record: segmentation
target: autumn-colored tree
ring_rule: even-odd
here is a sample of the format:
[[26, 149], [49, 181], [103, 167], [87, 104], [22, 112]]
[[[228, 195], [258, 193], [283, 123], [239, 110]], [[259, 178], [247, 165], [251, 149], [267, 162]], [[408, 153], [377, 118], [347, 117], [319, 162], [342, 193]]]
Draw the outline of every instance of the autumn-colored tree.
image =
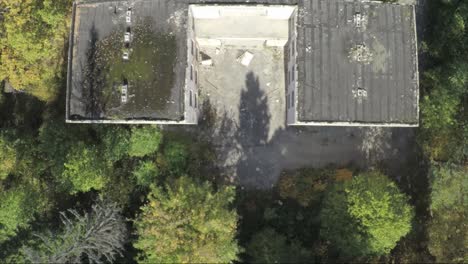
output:
[[45, 101], [53, 100], [56, 96], [59, 88], [57, 80], [60, 76], [63, 63], [63, 53], [69, 28], [69, 16], [71, 9], [71, 0], [10, 0], [0, 2], [0, 8], [3, 12], [3, 22], [0, 26], [3, 33], [0, 39], [0, 80], [7, 79], [15, 89], [26, 91]]
[[304, 207], [308, 206], [310, 203], [319, 201], [322, 196], [324, 191], [333, 178], [334, 171], [329, 169], [313, 169], [306, 168], [293, 171], [284, 171], [281, 175], [278, 184], [279, 193], [282, 198], [289, 198], [294, 200]]
[[188, 177], [184, 176], [167, 185], [166, 188], [154, 187], [148, 198], [148, 202], [142, 209], [142, 213], [135, 222], [138, 238], [133, 245], [144, 253], [136, 259], [142, 263], [227, 263], [237, 260], [240, 249], [235, 238], [238, 218], [236, 212], [231, 207], [235, 192], [233, 187], [223, 187], [216, 192], [209, 183], [199, 183]]
[[396, 245], [401, 238], [410, 232], [412, 219], [414, 214], [413, 209], [408, 203], [408, 199], [389, 178], [378, 172], [361, 173], [351, 180], [337, 183], [329, 190], [324, 199], [320, 217], [321, 223], [320, 236], [329, 241], [345, 256], [367, 256], [388, 254]]

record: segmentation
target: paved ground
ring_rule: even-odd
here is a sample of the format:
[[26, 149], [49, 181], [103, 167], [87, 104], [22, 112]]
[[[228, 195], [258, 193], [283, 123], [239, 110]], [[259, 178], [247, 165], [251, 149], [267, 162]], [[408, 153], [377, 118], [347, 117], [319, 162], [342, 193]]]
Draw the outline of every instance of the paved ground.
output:
[[218, 164], [224, 177], [247, 188], [270, 188], [275, 185], [282, 170], [311, 166], [318, 167], [334, 164], [340, 166], [352, 165], [363, 168], [370, 168], [382, 163], [396, 169], [404, 163], [412, 145], [414, 129], [376, 128], [305, 127], [286, 127], [284, 105], [284, 75], [282, 67], [283, 54], [281, 50], [270, 49], [264, 50], [249, 50], [256, 55], [248, 69], [236, 62], [237, 56], [242, 53], [242, 49], [229, 49], [217, 51], [204, 49], [206, 53], [212, 56], [215, 67], [200, 69], [200, 82], [201, 98], [205, 100], [203, 118], [200, 125], [192, 128], [205, 139], [215, 143], [217, 154]]
[[[187, 127], [171, 127], [171, 129], [192, 131], [196, 135], [215, 144], [218, 163], [224, 177], [247, 188], [268, 189], [275, 184], [282, 170], [304, 167], [319, 167], [331, 164], [342, 166], [353, 165], [363, 168], [370, 168], [383, 165], [397, 172], [414, 152], [415, 134], [416, 129], [408, 128], [357, 128], [335, 127], [284, 127], [284, 111], [279, 109], [275, 103], [284, 98], [271, 87], [272, 80], [284, 81], [284, 74], [274, 75], [268, 72], [273, 66], [266, 63], [267, 67], [252, 67], [250, 75], [247, 69], [241, 70], [233, 60], [238, 51], [233, 50], [219, 55], [228, 58], [223, 62], [229, 64], [228, 70], [236, 74], [226, 75], [223, 80], [216, 71], [201, 71], [200, 76], [202, 95], [206, 100], [204, 106], [205, 112], [199, 126]], [[423, 15], [425, 7], [425, 0], [418, 0], [418, 37], [421, 38], [426, 19]], [[272, 54], [265, 52], [256, 52], [255, 60], [273, 62]], [[220, 91], [224, 83], [237, 89]], [[222, 63], [221, 57], [213, 56], [215, 63]], [[206, 51], [212, 55], [214, 51]], [[209, 84], [206, 80], [210, 81], [213, 85]]]
[[407, 128], [403, 129], [387, 128], [350, 128], [328, 127], [281, 128], [276, 130], [271, 140], [267, 140], [267, 135], [261, 132], [261, 127], [269, 128], [269, 119], [258, 120], [247, 117], [241, 121], [242, 126], [237, 126], [232, 120], [226, 119], [218, 120], [218, 128], [214, 130], [199, 128], [205, 133], [206, 139], [211, 139], [217, 142], [216, 146], [218, 162], [225, 177], [247, 188], [270, 188], [275, 184], [282, 170], [306, 167], [321, 167], [330, 164], [341, 166], [353, 165], [362, 168], [371, 168], [382, 164], [395, 170], [404, 165], [411, 150], [414, 140], [414, 129]]

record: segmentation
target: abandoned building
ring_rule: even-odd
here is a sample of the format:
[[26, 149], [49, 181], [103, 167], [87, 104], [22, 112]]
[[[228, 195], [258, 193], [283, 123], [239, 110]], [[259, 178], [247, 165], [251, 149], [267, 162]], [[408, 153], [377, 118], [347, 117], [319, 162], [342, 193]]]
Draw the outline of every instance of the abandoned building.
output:
[[322, 0], [270, 0], [248, 1], [129, 0], [125, 1], [83, 1], [74, 5], [69, 55], [66, 113], [68, 123], [197, 124], [200, 117], [202, 100], [210, 99], [211, 90], [224, 100], [217, 100], [224, 107], [235, 107], [239, 103], [232, 99], [242, 91], [246, 74], [257, 75], [267, 90], [264, 96], [274, 93], [279, 96], [276, 114], [284, 115], [285, 125], [346, 126], [380, 126], [413, 127], [419, 124], [419, 82], [415, 12], [414, 6], [382, 3], [374, 1]]

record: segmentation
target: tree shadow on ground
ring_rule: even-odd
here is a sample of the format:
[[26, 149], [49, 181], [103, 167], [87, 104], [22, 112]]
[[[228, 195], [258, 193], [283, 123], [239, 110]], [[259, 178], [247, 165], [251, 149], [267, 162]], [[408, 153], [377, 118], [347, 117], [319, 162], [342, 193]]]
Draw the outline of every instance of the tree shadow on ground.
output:
[[[243, 88], [240, 95], [239, 112], [239, 126], [235, 134], [234, 138], [237, 143], [239, 151], [238, 161], [236, 167], [237, 180], [243, 185], [252, 185], [258, 187], [262, 186], [267, 188], [271, 187], [271, 179], [274, 175], [270, 165], [271, 160], [266, 160], [265, 157], [260, 157], [255, 150], [257, 148], [268, 148], [271, 115], [268, 103], [268, 96], [261, 88], [260, 80], [253, 72], [249, 72], [246, 76], [244, 90]], [[275, 130], [275, 135], [279, 132]], [[272, 150], [273, 154], [276, 151]]]
[[249, 72], [246, 77], [245, 87], [241, 92], [239, 110], [239, 129], [237, 135], [237, 139], [243, 148], [244, 147], [262, 145], [266, 145], [268, 138], [268, 134], [271, 116], [269, 112], [268, 103], [268, 99], [264, 91], [260, 90], [260, 83], [258, 78], [253, 72]]
[[86, 54], [86, 61], [84, 65], [80, 65], [81, 73], [84, 77], [77, 87], [81, 87], [81, 95], [74, 95], [74, 90], [70, 86], [70, 97], [75, 96], [78, 101], [83, 105], [84, 114], [91, 119], [99, 119], [102, 112], [102, 106], [100, 105], [101, 87], [104, 87], [103, 69], [98, 62], [98, 44], [99, 36], [94, 23], [89, 31], [89, 42]]

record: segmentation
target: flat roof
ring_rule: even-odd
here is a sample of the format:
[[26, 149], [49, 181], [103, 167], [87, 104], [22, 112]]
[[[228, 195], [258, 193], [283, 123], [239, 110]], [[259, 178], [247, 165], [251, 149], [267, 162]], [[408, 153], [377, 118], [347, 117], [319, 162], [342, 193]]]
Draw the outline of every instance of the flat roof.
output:
[[[338, 0], [311, 0], [304, 2], [303, 14], [298, 29], [298, 62], [299, 80], [297, 111], [299, 121], [323, 123], [331, 122], [383, 124], [387, 123], [418, 124], [418, 111], [419, 91], [414, 7], [409, 5], [386, 4], [382, 3]], [[352, 61], [349, 56], [351, 48], [362, 44], [370, 50], [373, 58], [369, 64]], [[360, 27], [356, 26], [356, 18], [361, 20]], [[361, 18], [355, 17], [359, 13]]]
[[[341, 0], [182, 0], [129, 0], [125, 1], [90, 1], [77, 4], [72, 37], [67, 98], [67, 119], [90, 120], [116, 119], [127, 120], [137, 119], [148, 120], [181, 120], [184, 114], [183, 93], [187, 63], [187, 16], [189, 4], [242, 4], [297, 5], [299, 9], [297, 28], [297, 69], [298, 73], [297, 116], [299, 122], [366, 124], [408, 124], [417, 125], [419, 117], [418, 111], [419, 91], [414, 6]], [[132, 5], [132, 23], [138, 21], [150, 22], [152, 30], [163, 34], [165, 41], [161, 47], [173, 42], [175, 49], [160, 48], [161, 56], [171, 57], [168, 53], [175, 54], [174, 63], [160, 64], [157, 60], [149, 69], [157, 72], [158, 79], [153, 82], [167, 85], [138, 85], [138, 76], [132, 75], [136, 81], [129, 80], [128, 94], [130, 101], [123, 107], [118, 106], [121, 94], [117, 83], [110, 97], [96, 96], [100, 91], [99, 85], [84, 89], [89, 83], [85, 77], [90, 47], [93, 27], [98, 42], [118, 31], [123, 35], [126, 26], [125, 13], [127, 5]], [[349, 49], [363, 43], [373, 52], [373, 61], [368, 65], [349, 61]], [[364, 28], [355, 28], [354, 17], [358, 12], [368, 20]]]
[[[67, 119], [76, 120], [157, 120], [180, 121], [184, 118], [184, 101], [183, 92], [185, 84], [185, 71], [187, 66], [186, 31], [182, 23], [183, 13], [178, 17], [179, 6], [163, 1], [141, 0], [129, 1], [97, 1], [77, 3], [74, 12], [74, 21], [71, 51], [72, 62], [70, 66], [67, 105]], [[130, 40], [126, 47], [125, 32], [130, 32]], [[128, 61], [124, 61], [123, 55], [127, 51], [129, 55]], [[127, 11], [130, 11], [130, 22], [127, 21]]]

